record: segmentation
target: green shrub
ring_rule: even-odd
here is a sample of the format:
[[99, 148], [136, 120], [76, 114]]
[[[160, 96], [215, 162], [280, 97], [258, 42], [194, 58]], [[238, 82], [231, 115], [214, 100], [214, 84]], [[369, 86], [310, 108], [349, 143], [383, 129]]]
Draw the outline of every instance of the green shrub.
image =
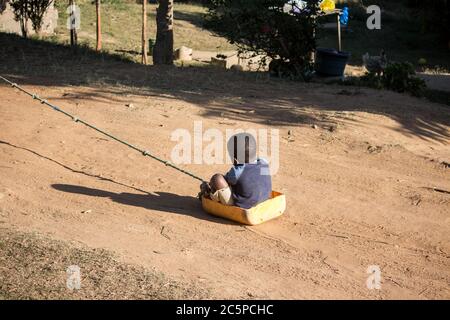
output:
[[[315, 17], [318, 9], [318, 0], [308, 0], [306, 8], [300, 9], [298, 7], [290, 12], [285, 12], [284, 8], [287, 3], [291, 3], [294, 1], [282, 0], [211, 0], [208, 5], [209, 10], [206, 19], [206, 26], [213, 30], [218, 34], [228, 39], [230, 43], [237, 45], [240, 52], [249, 52], [269, 58], [276, 63], [271, 63], [272, 71], [279, 74], [304, 79], [309, 75], [312, 69], [311, 60], [311, 54], [316, 47], [316, 40], [314, 35], [317, 24]], [[270, 59], [263, 59], [261, 63], [265, 63]]]
[[427, 88], [424, 80], [415, 76], [415, 71], [413, 65], [407, 62], [394, 62], [389, 64], [381, 75], [378, 75], [374, 73], [368, 73], [360, 78], [355, 78], [344, 81], [344, 84], [353, 85], [365, 86], [377, 89], [386, 89], [402, 93], [407, 92], [418, 97], [424, 96]]
[[51, 4], [53, 0], [11, 0], [10, 3], [14, 13], [15, 19], [18, 23], [19, 21], [23, 37], [28, 37], [27, 23], [29, 19], [32, 23], [33, 28], [37, 34], [40, 34], [43, 22], [43, 18], [47, 10]]
[[381, 77], [382, 86], [388, 89], [399, 92], [408, 92], [416, 96], [422, 96], [426, 88], [425, 81], [415, 76], [415, 71], [412, 64], [405, 62], [401, 63], [392, 63], [387, 66], [384, 72]]

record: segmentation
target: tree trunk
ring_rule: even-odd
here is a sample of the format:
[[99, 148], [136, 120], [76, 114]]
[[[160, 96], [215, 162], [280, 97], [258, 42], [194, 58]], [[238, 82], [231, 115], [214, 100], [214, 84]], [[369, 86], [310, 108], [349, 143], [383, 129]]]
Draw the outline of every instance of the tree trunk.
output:
[[101, 3], [100, 0], [96, 0], [96, 7], [97, 25], [97, 32], [96, 30], [97, 37], [97, 41], [96, 50], [99, 51], [100, 51], [102, 47], [101, 28], [101, 15], [100, 11], [101, 7]]
[[156, 19], [157, 25], [157, 30], [156, 41], [153, 52], [153, 60], [154, 64], [162, 64], [173, 65], [173, 0], [160, 0], [158, 6]]
[[70, 30], [70, 45], [73, 46], [77, 46], [77, 32], [75, 28]]
[[148, 63], [147, 50], [148, 52], [147, 37], [147, 1], [149, 0], [142, 0], [142, 64], [146, 64]]
[[37, 27], [34, 29], [36, 37], [39, 39], [41, 39], [43, 37], [42, 28], [43, 27]]
[[23, 16], [20, 20], [20, 26], [22, 34], [22, 35], [24, 38], [28, 38], [28, 19], [27, 19], [24, 17]]

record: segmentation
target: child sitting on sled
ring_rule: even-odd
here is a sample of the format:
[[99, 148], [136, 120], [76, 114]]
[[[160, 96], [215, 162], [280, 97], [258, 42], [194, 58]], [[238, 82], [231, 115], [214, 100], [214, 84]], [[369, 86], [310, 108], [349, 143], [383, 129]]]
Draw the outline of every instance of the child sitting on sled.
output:
[[225, 205], [232, 205], [246, 209], [248, 209], [270, 198], [272, 190], [272, 184], [267, 161], [256, 157], [256, 140], [252, 135], [245, 133], [241, 133], [235, 135], [230, 138], [227, 144], [228, 152], [233, 161], [233, 166], [225, 175], [219, 174], [214, 174], [211, 178], [209, 184], [205, 183], [201, 184], [201, 195], [206, 196]]

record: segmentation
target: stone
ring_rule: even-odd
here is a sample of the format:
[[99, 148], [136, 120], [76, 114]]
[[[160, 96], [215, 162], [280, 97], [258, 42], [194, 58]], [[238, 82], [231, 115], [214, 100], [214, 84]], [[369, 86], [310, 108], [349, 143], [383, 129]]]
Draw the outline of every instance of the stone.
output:
[[244, 71], [244, 70], [243, 66], [242, 66], [238, 64], [235, 64], [231, 66], [230, 69], [231, 70], [235, 72], [240, 72]]
[[174, 51], [174, 58], [175, 60], [186, 61], [191, 61], [192, 59], [192, 57], [193, 49], [183, 46], [182, 46]]

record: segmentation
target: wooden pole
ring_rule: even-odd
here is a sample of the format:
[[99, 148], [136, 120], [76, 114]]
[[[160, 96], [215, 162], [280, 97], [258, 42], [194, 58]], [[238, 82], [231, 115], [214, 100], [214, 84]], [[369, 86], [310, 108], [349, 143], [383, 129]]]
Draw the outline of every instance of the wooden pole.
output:
[[147, 41], [147, 0], [142, 0], [142, 59], [141, 63], [146, 65], [148, 63], [147, 50], [148, 52]]
[[[315, 63], [315, 50], [313, 50], [310, 55], [310, 59], [311, 63]], [[313, 31], [313, 37], [315, 40], [316, 36], [316, 29], [314, 26], [312, 33]], [[314, 17], [314, 22], [316, 22], [316, 17]]]
[[342, 51], [341, 34], [341, 26], [340, 19], [340, 15], [338, 12], [337, 16], [337, 20], [338, 36], [338, 47], [339, 51]]
[[96, 0], [96, 11], [97, 21], [96, 19], [97, 24], [97, 28], [96, 32], [97, 38], [96, 50], [99, 51], [101, 50], [102, 46], [101, 27], [101, 2], [100, 0]]
[[[77, 38], [76, 21], [75, 24], [73, 20], [72, 20], [70, 24], [71, 25], [70, 34], [70, 42], [71, 46], [76, 46], [77, 44]], [[75, 9], [74, 7], [75, 3], [73, 2], [76, 0], [69, 0], [69, 4], [71, 9], [70, 15], [70, 19], [74, 19], [75, 19], [74, 14], [75, 16], [74, 9]]]

